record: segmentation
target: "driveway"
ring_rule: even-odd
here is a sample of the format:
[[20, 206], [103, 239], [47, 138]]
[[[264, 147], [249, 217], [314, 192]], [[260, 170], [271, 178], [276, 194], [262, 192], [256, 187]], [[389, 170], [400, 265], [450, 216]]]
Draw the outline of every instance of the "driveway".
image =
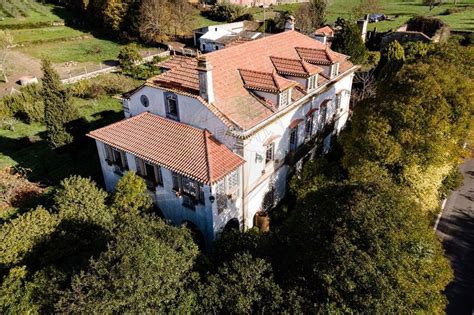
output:
[[464, 176], [464, 181], [463, 185], [459, 190], [452, 193], [448, 198], [437, 229], [437, 234], [441, 237], [446, 253], [450, 259], [454, 274], [454, 279], [448, 286], [446, 290], [446, 296], [448, 297], [449, 303], [446, 311], [448, 315], [454, 314], [458, 315], [473, 314], [474, 310], [474, 159], [470, 159], [460, 166], [461, 171]]

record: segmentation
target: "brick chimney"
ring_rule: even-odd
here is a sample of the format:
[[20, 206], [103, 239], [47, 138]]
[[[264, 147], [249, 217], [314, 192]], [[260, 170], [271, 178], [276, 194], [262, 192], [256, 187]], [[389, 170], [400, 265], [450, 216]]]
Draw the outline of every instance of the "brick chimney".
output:
[[199, 90], [200, 96], [204, 99], [209, 103], [213, 103], [214, 101], [213, 81], [212, 78], [212, 66], [204, 54], [198, 57], [198, 64], [197, 69], [199, 73]]
[[284, 31], [291, 31], [295, 29], [295, 19], [291, 14], [286, 20], [284, 26]]

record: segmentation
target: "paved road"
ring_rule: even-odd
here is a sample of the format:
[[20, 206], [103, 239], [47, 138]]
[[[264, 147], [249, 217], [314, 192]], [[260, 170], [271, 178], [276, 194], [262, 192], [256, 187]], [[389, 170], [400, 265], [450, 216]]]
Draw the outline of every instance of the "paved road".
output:
[[459, 190], [452, 193], [449, 197], [447, 201], [437, 229], [437, 233], [442, 239], [446, 253], [450, 259], [454, 274], [454, 279], [449, 285], [446, 292], [449, 302], [447, 309], [447, 315], [455, 315], [474, 314], [474, 159], [470, 159], [461, 165], [461, 170], [464, 176], [464, 184]]

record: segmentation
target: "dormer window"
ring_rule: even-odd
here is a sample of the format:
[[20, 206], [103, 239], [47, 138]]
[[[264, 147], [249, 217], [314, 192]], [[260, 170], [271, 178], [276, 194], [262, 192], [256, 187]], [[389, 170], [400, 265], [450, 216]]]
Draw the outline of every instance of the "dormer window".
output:
[[289, 89], [284, 91], [279, 94], [279, 107], [284, 107], [288, 105], [289, 103]]
[[166, 117], [174, 120], [179, 121], [179, 114], [177, 96], [174, 94], [169, 93], [165, 93], [165, 103]]
[[309, 77], [307, 83], [308, 86], [307, 87], [308, 90], [312, 90], [316, 88], [316, 79], [317, 75], [313, 75]]

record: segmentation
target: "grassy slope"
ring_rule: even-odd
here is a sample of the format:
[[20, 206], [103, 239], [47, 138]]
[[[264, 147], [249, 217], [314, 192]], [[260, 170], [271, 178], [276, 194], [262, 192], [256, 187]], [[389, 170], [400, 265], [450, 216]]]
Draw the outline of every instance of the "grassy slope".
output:
[[[40, 180], [50, 184], [56, 184], [59, 180], [72, 174], [79, 174], [85, 176], [90, 176], [99, 181], [101, 180], [100, 171], [94, 143], [92, 139], [82, 139], [78, 149], [64, 152], [54, 151], [50, 150], [47, 144], [44, 140], [45, 136], [45, 129], [44, 125], [36, 124], [27, 125], [23, 123], [19, 122], [14, 125], [15, 131], [0, 129], [0, 167], [20, 165], [19, 166], [32, 170], [29, 175], [30, 179], [36, 181]], [[122, 118], [122, 109], [119, 101], [110, 97], [104, 97], [96, 100], [92, 100], [74, 99], [75, 104], [79, 109], [81, 114], [87, 121], [87, 129], [95, 129]], [[27, 145], [20, 139], [33, 136], [40, 138], [36, 142]]]
[[29, 29], [24, 29], [12, 30], [10, 31], [14, 39], [14, 43], [21, 43], [32, 42], [42, 40], [44, 41], [49, 40], [62, 39], [80, 36], [84, 36], [84, 33], [78, 30], [69, 27], [63, 26], [59, 26], [55, 27], [49, 27]]

